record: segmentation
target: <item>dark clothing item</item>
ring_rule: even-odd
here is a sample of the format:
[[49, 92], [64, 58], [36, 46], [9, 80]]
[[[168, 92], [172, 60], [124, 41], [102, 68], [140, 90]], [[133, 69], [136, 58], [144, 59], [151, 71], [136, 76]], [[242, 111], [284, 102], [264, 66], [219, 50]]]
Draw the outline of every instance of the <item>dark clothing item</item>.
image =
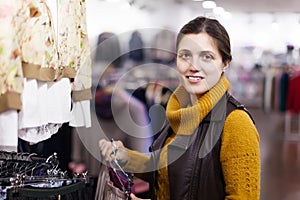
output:
[[289, 83], [287, 95], [286, 108], [286, 110], [293, 113], [294, 114], [299, 114], [300, 112], [300, 75], [298, 75], [290, 80]]
[[280, 98], [279, 111], [281, 112], [285, 112], [286, 110], [286, 106], [287, 102], [286, 104], [287, 99], [289, 83], [289, 74], [287, 72], [283, 72], [280, 79]]
[[115, 34], [111, 32], [103, 32], [98, 36], [97, 47], [96, 46], [95, 60], [96, 62], [100, 61], [104, 61], [110, 63], [114, 66], [117, 67], [121, 67], [122, 63], [122, 60], [120, 43], [119, 39], [116, 34]]
[[144, 60], [144, 53], [143, 48], [144, 44], [142, 38], [141, 39], [141, 35], [138, 31], [134, 31], [131, 36], [131, 38], [129, 42], [129, 50], [130, 50], [129, 54], [129, 58], [135, 61], [139, 62]]
[[72, 136], [73, 127], [69, 126], [69, 124], [68, 123], [64, 123], [57, 133], [53, 135], [49, 139], [45, 140], [33, 145], [30, 145], [29, 142], [19, 139], [18, 151], [21, 152], [35, 153], [42, 156], [47, 158], [47, 157], [51, 156], [54, 152], [56, 152], [58, 157], [59, 162], [59, 166], [58, 166], [62, 171], [66, 171], [66, 169], [70, 175], [72, 173], [68, 166], [69, 162], [71, 162]]
[[[221, 200], [225, 199], [225, 184], [223, 176], [222, 167], [220, 161], [220, 155], [222, 132], [225, 120], [229, 113], [236, 109], [241, 109], [247, 111], [243, 105], [242, 105], [229, 94], [223, 96], [217, 105], [213, 109], [204, 119], [196, 130], [193, 135], [177, 135], [175, 139], [168, 147], [168, 174], [170, 186], [170, 199], [175, 200], [193, 200], [198, 199]], [[167, 125], [158, 138], [153, 144], [151, 148], [153, 162], [157, 162], [159, 158], [159, 148], [161, 150], [168, 136], [173, 133], [169, 125]], [[154, 194], [155, 189], [153, 188], [157, 187], [155, 178], [157, 175], [157, 170], [153, 176], [155, 180], [152, 180], [152, 194]], [[152, 199], [156, 199], [154, 196]]]

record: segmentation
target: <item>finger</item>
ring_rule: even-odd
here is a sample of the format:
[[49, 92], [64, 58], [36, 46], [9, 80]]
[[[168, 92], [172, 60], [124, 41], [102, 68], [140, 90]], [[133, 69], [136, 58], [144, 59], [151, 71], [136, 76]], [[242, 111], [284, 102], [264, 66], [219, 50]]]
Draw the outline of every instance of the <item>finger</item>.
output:
[[119, 148], [124, 148], [124, 147], [123, 143], [119, 140], [118, 140], [116, 141], [115, 142], [115, 143], [118, 149]]
[[102, 155], [104, 156], [107, 149], [107, 144], [106, 143], [108, 142], [101, 140], [103, 141], [99, 141], [99, 148], [101, 152]]
[[104, 139], [100, 139], [102, 140], [99, 140], [98, 145], [101, 151], [102, 151], [104, 146], [106, 145], [104, 144], [108, 141]]
[[111, 158], [113, 150], [112, 151], [112, 147], [111, 144], [107, 142], [104, 147], [103, 152], [104, 155], [106, 160], [107, 161], [111, 162], [112, 158]]
[[111, 157], [110, 155], [112, 151], [112, 148], [110, 142], [106, 141], [107, 140], [103, 140], [99, 142], [99, 143], [101, 154], [104, 158], [105, 160], [109, 162], [111, 161]]
[[131, 192], [130, 196], [132, 200], [138, 200], [136, 196], [132, 193]]
[[116, 159], [123, 162], [126, 161], [123, 159], [126, 159], [126, 156], [127, 152], [123, 149], [119, 149], [117, 150]]

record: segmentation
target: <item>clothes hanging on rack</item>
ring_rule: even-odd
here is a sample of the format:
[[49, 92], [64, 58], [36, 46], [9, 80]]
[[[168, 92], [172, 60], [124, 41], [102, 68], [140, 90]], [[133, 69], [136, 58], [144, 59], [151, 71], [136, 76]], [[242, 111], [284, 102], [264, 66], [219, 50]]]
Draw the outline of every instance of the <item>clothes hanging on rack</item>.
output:
[[275, 81], [275, 73], [276, 73], [273, 69], [272, 71], [268, 71], [270, 72], [266, 74], [264, 78], [263, 91], [263, 108], [265, 112], [269, 112], [272, 111], [272, 107], [274, 98], [274, 84], [273, 84]]
[[155, 35], [153, 43], [153, 51], [152, 58], [154, 62], [156, 62], [166, 64], [170, 64], [174, 62], [175, 60], [176, 50], [175, 46], [176, 42], [176, 34], [170, 30], [166, 29], [164, 29], [160, 31]]
[[[62, 74], [65, 74], [65, 70], [60, 68], [58, 61], [57, 43], [54, 30], [51, 12], [46, 1], [33, 0], [31, 3], [24, 4], [19, 13], [20, 30], [18, 34], [22, 57], [24, 77], [24, 88], [22, 96], [22, 108], [19, 114], [19, 137], [29, 142], [36, 143], [49, 138], [58, 131], [62, 123], [70, 120], [71, 94], [70, 78], [63, 77]], [[35, 97], [36, 102], [32, 102], [32, 97]]]
[[16, 35], [15, 23], [16, 17], [15, 17], [18, 10], [18, 6], [12, 1], [0, 0], [0, 26], [4, 28], [0, 32], [0, 69], [1, 73], [0, 78], [0, 113], [4, 112], [11, 109], [16, 110], [21, 110], [21, 95], [23, 88], [23, 75], [21, 62], [20, 49]]
[[299, 114], [300, 112], [300, 75], [298, 75], [296, 76], [291, 78], [289, 82], [287, 94], [286, 109], [287, 111], [292, 113], [293, 114]]
[[279, 98], [279, 111], [281, 112], [285, 112], [286, 110], [286, 106], [288, 89], [290, 80], [290, 76], [287, 70], [283, 70], [281, 73], [279, 87], [279, 97], [276, 98]]
[[[82, 126], [91, 127], [90, 110], [91, 88], [91, 61], [86, 24], [86, 12], [85, 1], [81, 0], [71, 1], [67, 0], [61, 1], [56, 1], [55, 11], [57, 11], [55, 16], [58, 22], [56, 27], [54, 27], [53, 10], [51, 12], [46, 0], [37, 0], [27, 1], [15, 0], [7, 2], [1, 0], [0, 4], [1, 15], [0, 23], [4, 27], [8, 27], [8, 31], [1, 31], [3, 42], [0, 42], [1, 48], [5, 49], [5, 54], [0, 54], [1, 71], [3, 68], [4, 75], [0, 80], [1, 89], [0, 98], [0, 113], [10, 109], [20, 110], [18, 118], [19, 129], [18, 133], [21, 138], [33, 143], [39, 142], [48, 138], [58, 130], [63, 123], [69, 122], [71, 126], [77, 127]], [[10, 133], [10, 137], [16, 137], [16, 133]], [[32, 102], [33, 98], [36, 102]], [[67, 25], [64, 20], [67, 20]]]
[[144, 56], [145, 58], [143, 47], [144, 49], [144, 43], [142, 39], [141, 34], [139, 31], [134, 31], [131, 35], [131, 37], [129, 41], [129, 50], [130, 50], [129, 54], [129, 58], [134, 61], [137, 62], [142, 62], [144, 60]]
[[116, 34], [112, 32], [103, 32], [99, 34], [97, 44], [95, 57], [95, 61], [98, 62], [109, 62], [107, 63], [112, 64], [116, 67], [121, 67], [122, 60], [120, 56], [121, 56], [121, 51], [120, 42]]
[[286, 104], [285, 121], [285, 134], [290, 134], [293, 132], [295, 132], [293, 126], [293, 118], [298, 118], [298, 125], [297, 123], [298, 129], [298, 133], [300, 133], [300, 92], [299, 94], [300, 86], [300, 74], [297, 72], [294, 76], [290, 78], [288, 85], [287, 96]]
[[12, 110], [14, 109], [10, 110], [0, 113], [0, 150], [5, 151], [17, 151], [18, 141], [18, 115], [17, 110]]
[[294, 132], [294, 118], [298, 116], [298, 133], [300, 130], [300, 96], [298, 91], [300, 83], [300, 73], [299, 66], [291, 66], [285, 65], [281, 67], [271, 68], [266, 71], [264, 80], [263, 107], [265, 112], [279, 112], [283, 113], [285, 118], [284, 125], [284, 131], [287, 136], [293, 136], [290, 138], [295, 139], [294, 135], [290, 135]]
[[21, 100], [21, 94], [23, 90], [23, 76], [20, 52], [20, 49], [16, 35], [16, 27], [15, 17], [17, 13], [18, 9], [18, 5], [12, 1], [0, 0], [0, 27], [6, 27], [1, 29], [0, 34], [0, 103], [0, 150], [16, 151], [17, 149], [18, 125], [17, 127], [18, 121], [17, 112], [21, 109], [22, 105]]
[[65, 199], [91, 199], [94, 197], [93, 186], [94, 183], [88, 178], [87, 173], [79, 174], [73, 177], [68, 175], [57, 167], [59, 162], [55, 153], [48, 157], [44, 157], [34, 154], [12, 152], [0, 151], [0, 159], [1, 163], [0, 174], [1, 199], [42, 199], [64, 198]]
[[67, 68], [75, 69], [76, 75], [72, 84], [72, 105], [71, 117], [69, 125], [73, 127], [91, 127], [90, 101], [92, 98], [91, 90], [92, 82], [92, 63], [91, 52], [88, 38], [86, 18], [86, 4], [85, 0], [63, 0], [59, 2], [59, 11], [58, 15], [59, 19], [65, 19], [58, 21], [58, 30], [59, 34], [58, 41], [59, 47], [58, 47], [60, 66]]
[[270, 68], [265, 72], [263, 86], [263, 108], [265, 112], [271, 112], [278, 111], [284, 113], [286, 110], [286, 106], [287, 94], [288, 86], [291, 74], [289, 73], [287, 69], [281, 68]]

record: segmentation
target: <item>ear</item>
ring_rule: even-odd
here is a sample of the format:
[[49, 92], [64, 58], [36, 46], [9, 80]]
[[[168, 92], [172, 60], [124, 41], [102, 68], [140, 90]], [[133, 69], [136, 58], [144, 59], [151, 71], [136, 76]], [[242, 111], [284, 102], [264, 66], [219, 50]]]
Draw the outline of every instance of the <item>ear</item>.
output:
[[223, 68], [222, 70], [224, 73], [229, 66], [229, 63], [227, 62], [223, 64]]

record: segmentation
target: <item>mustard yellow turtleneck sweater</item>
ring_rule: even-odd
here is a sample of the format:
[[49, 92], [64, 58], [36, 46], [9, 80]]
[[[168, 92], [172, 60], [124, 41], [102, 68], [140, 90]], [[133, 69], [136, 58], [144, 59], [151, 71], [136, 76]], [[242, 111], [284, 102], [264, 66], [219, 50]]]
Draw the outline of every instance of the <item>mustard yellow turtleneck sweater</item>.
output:
[[[260, 198], [260, 164], [259, 135], [252, 121], [247, 113], [242, 110], [235, 110], [228, 115], [225, 121], [222, 138], [220, 157], [226, 188], [226, 199], [248, 199], [255, 200]], [[226, 78], [222, 76], [219, 82], [209, 91], [200, 97], [196, 105], [188, 107], [185, 107], [188, 101], [189, 96], [182, 86], [179, 86], [171, 97], [166, 110], [167, 117], [174, 132], [172, 136], [168, 138], [164, 147], [161, 151], [160, 158], [158, 165], [158, 190], [156, 191], [158, 200], [169, 200], [169, 184], [167, 162], [167, 146], [173, 141], [177, 134], [192, 134], [194, 130], [201, 122], [203, 118], [207, 115], [229, 88], [229, 84]], [[129, 159], [125, 167], [127, 170], [141, 172], [145, 169], [150, 157], [131, 150], [127, 150]]]

